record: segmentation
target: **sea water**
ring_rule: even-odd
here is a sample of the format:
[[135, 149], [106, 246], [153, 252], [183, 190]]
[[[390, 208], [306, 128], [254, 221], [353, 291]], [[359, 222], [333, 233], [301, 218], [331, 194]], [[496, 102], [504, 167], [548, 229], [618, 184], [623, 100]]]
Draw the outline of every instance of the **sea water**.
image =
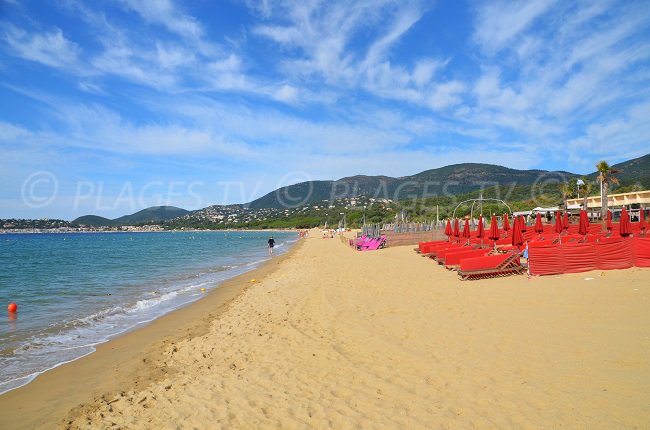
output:
[[[225, 280], [250, 270], [268, 259], [267, 248], [268, 232], [230, 232], [217, 232], [0, 234], [0, 298], [2, 321], [0, 325], [0, 394], [25, 384], [44, 371], [92, 353], [97, 345], [200, 298], [206, 291], [216, 287]], [[298, 237], [294, 232], [274, 232], [276, 255], [285, 252]], [[12, 302], [18, 303], [18, 312], [14, 315], [7, 313], [6, 306]]]

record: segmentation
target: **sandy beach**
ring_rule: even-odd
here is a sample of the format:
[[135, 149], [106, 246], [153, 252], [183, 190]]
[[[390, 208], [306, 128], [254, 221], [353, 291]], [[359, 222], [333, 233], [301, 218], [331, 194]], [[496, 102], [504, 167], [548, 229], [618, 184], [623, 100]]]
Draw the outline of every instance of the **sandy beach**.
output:
[[644, 429], [650, 426], [650, 273], [647, 268], [530, 278], [524, 276], [465, 282], [430, 260], [416, 255], [410, 246], [388, 248], [373, 252], [356, 252], [336, 239], [323, 239], [315, 232], [289, 252], [254, 272], [229, 281], [206, 298], [100, 347], [96, 353], [42, 375], [29, 385], [0, 396], [1, 428], [158, 428], [281, 428], [285, 429], [326, 428], [400, 429], [495, 428]]

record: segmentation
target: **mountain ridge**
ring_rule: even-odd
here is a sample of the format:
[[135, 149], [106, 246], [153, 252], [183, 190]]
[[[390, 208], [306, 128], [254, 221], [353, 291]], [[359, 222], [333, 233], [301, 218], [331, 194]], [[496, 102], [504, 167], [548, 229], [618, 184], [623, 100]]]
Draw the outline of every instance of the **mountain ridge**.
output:
[[[383, 175], [353, 175], [334, 180], [318, 180], [302, 182], [279, 188], [245, 204], [225, 205], [224, 207], [237, 207], [247, 209], [278, 209], [322, 202], [330, 202], [339, 198], [352, 198], [363, 196], [379, 199], [399, 200], [424, 198], [451, 194], [456, 195], [477, 191], [495, 186], [516, 185], [531, 186], [542, 183], [562, 182], [581, 177], [595, 180], [597, 172], [584, 175], [563, 171], [549, 171], [541, 169], [515, 169], [493, 164], [475, 163], [460, 163], [426, 170], [408, 176], [394, 177]], [[203, 210], [191, 211], [171, 206], [155, 206], [111, 220], [94, 215], [87, 215], [74, 219], [74, 223], [94, 226], [135, 224], [169, 220]], [[635, 184], [650, 189], [650, 154], [612, 165], [614, 169], [621, 170], [617, 175], [621, 182], [621, 186], [630, 186]]]
[[95, 227], [139, 224], [160, 221], [165, 221], [176, 218], [191, 213], [191, 211], [172, 206], [153, 206], [139, 211], [129, 215], [125, 215], [114, 219], [110, 219], [95, 215], [86, 215], [79, 217], [72, 221], [74, 224]]

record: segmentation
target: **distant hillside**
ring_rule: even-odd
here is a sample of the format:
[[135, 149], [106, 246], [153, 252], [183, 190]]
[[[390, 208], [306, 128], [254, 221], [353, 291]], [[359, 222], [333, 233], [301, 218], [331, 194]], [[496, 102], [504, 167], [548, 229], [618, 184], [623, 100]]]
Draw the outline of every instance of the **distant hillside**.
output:
[[133, 214], [123, 216], [112, 220], [100, 216], [92, 215], [86, 215], [73, 220], [73, 224], [97, 227], [120, 225], [133, 225], [151, 222], [165, 221], [171, 219], [183, 216], [191, 212], [181, 208], [170, 206], [157, 206], [141, 210]]
[[131, 225], [155, 221], [163, 221], [183, 216], [191, 212], [181, 208], [170, 206], [157, 206], [144, 209], [133, 214], [120, 217], [113, 220], [113, 222], [119, 225]]
[[113, 221], [107, 218], [99, 216], [93, 215], [86, 215], [78, 218], [72, 221], [73, 224], [94, 227], [101, 227], [117, 225]]
[[542, 170], [518, 170], [495, 165], [472, 163], [464, 163], [425, 171], [414, 175], [397, 178], [384, 176], [355, 176], [343, 178], [336, 181], [315, 181], [305, 182], [281, 188], [253, 201], [248, 206], [253, 209], [266, 208], [278, 208], [322, 201], [330, 201], [339, 198], [348, 198], [363, 195], [375, 198], [397, 200], [416, 198], [423, 198], [448, 194], [462, 194], [498, 185], [531, 185], [541, 180], [565, 181], [579, 175], [568, 172], [550, 172]]

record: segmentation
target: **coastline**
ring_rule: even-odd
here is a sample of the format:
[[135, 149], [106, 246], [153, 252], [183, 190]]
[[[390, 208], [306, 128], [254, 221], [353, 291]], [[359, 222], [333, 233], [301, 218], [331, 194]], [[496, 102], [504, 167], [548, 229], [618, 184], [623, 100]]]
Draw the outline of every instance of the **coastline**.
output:
[[10, 428], [271, 428], [585, 428], [643, 428], [650, 420], [648, 385], [650, 381], [650, 346], [647, 328], [650, 324], [650, 271], [642, 268], [540, 277], [515, 276], [477, 281], [460, 281], [456, 274], [414, 253], [409, 245], [358, 253], [336, 239], [323, 239], [312, 233], [271, 264], [244, 276], [227, 295], [211, 304], [204, 299], [158, 320], [149, 326], [106, 344], [102, 355], [92, 355], [69, 365], [66, 379], [43, 380], [38, 388], [7, 405], [0, 395], [0, 412]]
[[302, 229], [290, 228], [285, 229], [172, 229], [168, 230], [162, 229], [132, 230], [59, 230], [37, 229], [32, 230], [26, 229], [13, 230], [5, 229], [0, 229], [0, 235], [3, 234], [74, 234], [78, 233], [82, 234], [93, 233], [163, 233], [167, 232], [176, 233], [207, 232], [284, 232], [299, 231]]
[[228, 279], [199, 299], [97, 346], [96, 351], [73, 361], [62, 364], [39, 375], [27, 384], [0, 395], [0, 416], [13, 418], [2, 422], [3, 429], [22, 428], [42, 428], [50, 426], [64, 417], [74, 408], [100, 395], [108, 395], [145, 385], [167, 376], [167, 370], [155, 360], [162, 350], [187, 337], [199, 336], [207, 331], [211, 322], [226, 310], [231, 302], [246, 290], [251, 284], [250, 279], [260, 280], [276, 270], [280, 263], [295, 253], [302, 246], [303, 240], [297, 240], [286, 252], [267, 261], [252, 270]]

